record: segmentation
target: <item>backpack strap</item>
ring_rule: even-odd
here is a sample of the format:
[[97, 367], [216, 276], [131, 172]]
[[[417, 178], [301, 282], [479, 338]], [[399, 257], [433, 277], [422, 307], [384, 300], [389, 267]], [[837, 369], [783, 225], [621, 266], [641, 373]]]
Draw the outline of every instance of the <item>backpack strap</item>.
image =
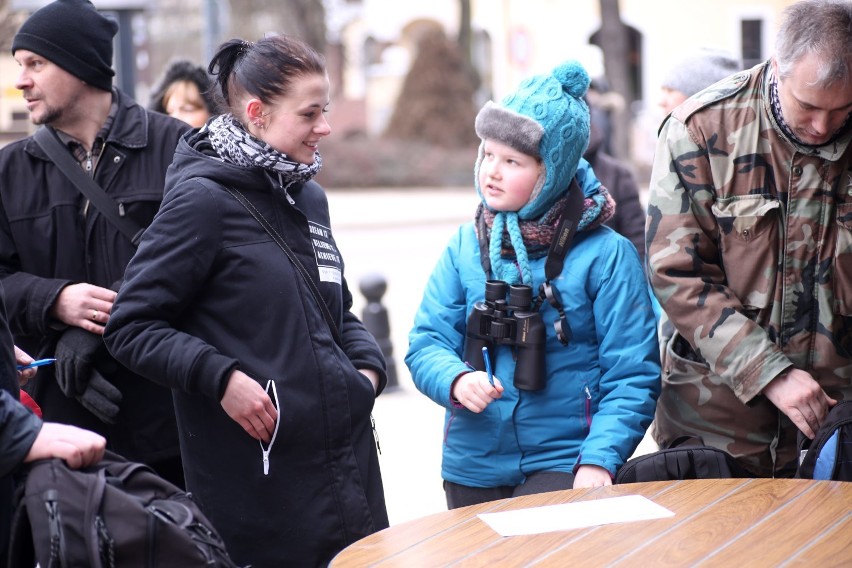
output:
[[90, 177], [83, 172], [78, 164], [72, 157], [51, 128], [45, 126], [39, 129], [35, 134], [33, 138], [56, 166], [90, 202], [98, 211], [102, 214], [126, 237], [130, 240], [134, 247], [137, 247], [145, 228], [130, 218], [122, 215], [119, 204], [113, 199]]
[[799, 463], [795, 478], [847, 481], [852, 481], [852, 401], [840, 401], [831, 409], [816, 434], [813, 440], [808, 439], [803, 433], [798, 432]]
[[[343, 349], [343, 342], [336, 324], [312, 276], [278, 232], [260, 212], [249, 199], [236, 189], [222, 185], [220, 186], [234, 197], [268, 233], [289, 259], [298, 273], [302, 276], [327, 323], [334, 340]], [[201, 181], [205, 178], [195, 178]]]

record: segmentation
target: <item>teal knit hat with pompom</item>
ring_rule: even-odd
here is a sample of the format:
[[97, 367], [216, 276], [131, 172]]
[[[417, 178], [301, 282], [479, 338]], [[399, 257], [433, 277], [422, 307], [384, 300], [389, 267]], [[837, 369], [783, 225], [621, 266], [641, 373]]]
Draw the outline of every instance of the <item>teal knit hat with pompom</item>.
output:
[[559, 65], [550, 74], [533, 76], [522, 82], [517, 91], [505, 97], [500, 104], [488, 101], [478, 114], [475, 123], [476, 134], [483, 140], [475, 166], [475, 186], [480, 199], [485, 202], [479, 182], [479, 170], [482, 163], [484, 140], [495, 140], [541, 160], [544, 167], [528, 202], [517, 212], [498, 212], [495, 216], [489, 250], [493, 269], [497, 278], [509, 281], [516, 280], [517, 272], [500, 259], [500, 244], [504, 229], [508, 232], [521, 269], [520, 279], [529, 285], [530, 275], [526, 251], [521, 236], [518, 220], [536, 220], [547, 212], [558, 199], [566, 195], [584, 152], [588, 146], [590, 126], [589, 110], [583, 98], [590, 84], [588, 73], [577, 61], [570, 60]]
[[[534, 189], [529, 202], [518, 212], [521, 219], [534, 219], [545, 213], [555, 202], [567, 192], [580, 160], [588, 145], [590, 127], [588, 107], [583, 99], [590, 83], [589, 75], [578, 61], [567, 61], [556, 67], [549, 75], [539, 75], [526, 79], [515, 92], [505, 97], [499, 105], [488, 101], [476, 117], [475, 128], [479, 138], [496, 140], [542, 160], [544, 167], [543, 175]], [[476, 164], [477, 190], [482, 198], [478, 182], [478, 172], [481, 161], [481, 155]]]

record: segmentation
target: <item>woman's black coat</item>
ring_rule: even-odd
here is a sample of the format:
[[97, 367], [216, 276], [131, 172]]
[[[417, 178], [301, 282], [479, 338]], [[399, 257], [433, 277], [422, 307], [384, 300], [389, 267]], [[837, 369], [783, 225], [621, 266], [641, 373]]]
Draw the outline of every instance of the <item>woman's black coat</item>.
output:
[[[326, 195], [314, 181], [285, 192], [264, 170], [235, 167], [194, 149], [203, 146], [204, 131], [182, 140], [169, 173], [163, 206], [145, 235], [131, 264], [106, 331], [106, 343], [116, 358], [145, 377], [164, 378], [174, 391], [188, 491], [194, 494], [223, 537], [235, 562], [255, 567], [326, 564], [344, 546], [388, 525], [370, 413], [375, 397], [370, 381], [355, 369], [376, 369], [386, 384], [385, 361], [374, 339], [350, 310], [352, 297], [342, 276], [343, 264], [331, 233]], [[280, 423], [265, 476], [260, 445], [224, 412], [220, 404], [228, 376], [236, 367], [264, 385], [274, 380], [279, 403]], [[234, 187], [247, 196], [280, 233], [315, 279], [341, 333], [343, 346], [337, 346], [317, 303], [287, 257], [252, 216], [222, 186]]]

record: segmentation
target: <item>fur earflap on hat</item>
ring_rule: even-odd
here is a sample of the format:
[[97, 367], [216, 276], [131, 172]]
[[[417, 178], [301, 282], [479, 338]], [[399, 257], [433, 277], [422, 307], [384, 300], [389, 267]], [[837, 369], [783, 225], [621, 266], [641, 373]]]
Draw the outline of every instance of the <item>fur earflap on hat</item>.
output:
[[[482, 140], [493, 139], [541, 160], [545, 168], [532, 194], [530, 200], [518, 213], [520, 219], [534, 219], [545, 213], [555, 201], [566, 194], [589, 140], [589, 110], [583, 98], [589, 86], [590, 78], [585, 69], [577, 61], [566, 61], [554, 69], [550, 74], [534, 76], [524, 81], [515, 92], [504, 98], [499, 105], [489, 101], [480, 111], [475, 120], [475, 131]], [[483, 156], [479, 155], [476, 166], [477, 190], [482, 198], [478, 182], [478, 170]]]
[[113, 48], [113, 38], [119, 29], [116, 21], [99, 13], [89, 0], [56, 0], [34, 12], [23, 24], [12, 41], [12, 53], [22, 49], [36, 53], [92, 86], [102, 90], [111, 90], [114, 72], [112, 68]]

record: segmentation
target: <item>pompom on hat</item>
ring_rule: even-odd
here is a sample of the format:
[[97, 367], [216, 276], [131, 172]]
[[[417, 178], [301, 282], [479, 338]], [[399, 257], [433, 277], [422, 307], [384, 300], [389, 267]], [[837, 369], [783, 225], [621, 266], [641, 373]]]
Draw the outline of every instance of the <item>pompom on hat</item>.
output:
[[12, 41], [12, 53], [22, 49], [38, 54], [90, 85], [99, 89], [109, 91], [112, 87], [112, 79], [116, 72], [112, 69], [113, 39], [119, 29], [116, 21], [99, 13], [93, 4], [87, 0], [57, 0], [36, 11], [24, 22]]
[[[579, 62], [571, 60], [558, 65], [550, 74], [533, 76], [525, 80], [515, 92], [505, 97], [500, 104], [488, 102], [476, 116], [475, 129], [479, 138], [495, 140], [541, 160], [544, 166], [544, 171], [533, 191], [529, 202], [517, 212], [521, 220], [535, 219], [541, 216], [561, 197], [565, 195], [577, 170], [579, 162], [588, 145], [590, 127], [589, 110], [583, 98], [590, 84], [589, 75]], [[483, 198], [478, 181], [482, 152], [482, 147], [476, 164], [475, 181], [478, 194]]]

